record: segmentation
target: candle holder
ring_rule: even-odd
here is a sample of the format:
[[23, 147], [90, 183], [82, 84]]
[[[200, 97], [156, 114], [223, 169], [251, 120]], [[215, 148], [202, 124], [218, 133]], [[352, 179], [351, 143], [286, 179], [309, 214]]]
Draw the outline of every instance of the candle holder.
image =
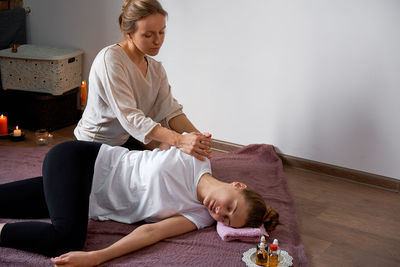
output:
[[49, 141], [49, 134], [47, 130], [45, 129], [41, 129], [36, 131], [35, 132], [35, 140], [37, 145], [47, 145]]
[[48, 136], [48, 142], [51, 142], [53, 140], [54, 136], [53, 134], [49, 133]]
[[9, 136], [12, 142], [13, 141], [20, 141], [24, 140], [25, 134], [25, 133], [21, 131], [20, 135], [15, 135], [14, 132], [11, 132], [9, 135]]

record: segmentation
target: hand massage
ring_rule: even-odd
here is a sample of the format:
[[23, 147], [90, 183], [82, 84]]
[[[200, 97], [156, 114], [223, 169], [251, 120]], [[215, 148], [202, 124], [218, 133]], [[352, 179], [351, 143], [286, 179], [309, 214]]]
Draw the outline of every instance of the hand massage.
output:
[[[87, 264], [96, 265], [157, 242], [163, 239], [210, 226], [216, 221], [232, 228], [264, 226], [269, 233], [279, 224], [279, 214], [265, 205], [263, 198], [244, 184], [239, 182], [227, 183], [219, 181], [211, 175], [211, 168], [209, 160], [201, 161], [172, 146], [169, 150], [158, 150], [132, 151], [122, 147], [84, 141], [71, 141], [57, 145], [48, 152], [43, 164], [43, 176], [0, 185], [0, 218], [50, 218], [52, 223], [40, 222], [21, 222], [0, 224], [1, 233], [0, 240], [2, 246], [17, 248], [51, 256], [54, 264]], [[111, 220], [129, 224], [144, 220], [151, 223], [142, 225], [129, 234], [110, 246], [97, 251], [81, 252], [85, 243], [88, 223], [88, 217], [97, 220]]]
[[[145, 249], [153, 246], [164, 255], [169, 255], [168, 262], [164, 259], [163, 265], [180, 265], [179, 259], [185, 253], [173, 254], [184, 249], [195, 250], [202, 256], [190, 255], [192, 265], [221, 265], [214, 253], [221, 254], [219, 249], [230, 250], [233, 255], [239, 255], [259, 242], [261, 236], [276, 238], [271, 232], [277, 233], [288, 251], [306, 259], [297, 229], [295, 208], [282, 173], [282, 164], [271, 145], [255, 145], [246, 147], [237, 152], [211, 156], [211, 134], [200, 132], [183, 113], [182, 107], [173, 96], [162, 64], [150, 57], [157, 55], [164, 41], [167, 13], [157, 0], [125, 0], [119, 22], [124, 38], [122, 42], [108, 46], [101, 50], [94, 60], [89, 76], [89, 90], [88, 101], [81, 119], [74, 130], [75, 140], [58, 144], [49, 150], [44, 158], [41, 174], [29, 179], [12, 179], [6, 182], [0, 177], [0, 255], [9, 249], [44, 255], [37, 263], [43, 263], [50, 260], [54, 266], [95, 266], [130, 256], [129, 266], [156, 265], [160, 262], [148, 258], [149, 252]], [[93, 241], [96, 235], [100, 236], [113, 237], [105, 242]], [[223, 244], [218, 245], [215, 234]]]

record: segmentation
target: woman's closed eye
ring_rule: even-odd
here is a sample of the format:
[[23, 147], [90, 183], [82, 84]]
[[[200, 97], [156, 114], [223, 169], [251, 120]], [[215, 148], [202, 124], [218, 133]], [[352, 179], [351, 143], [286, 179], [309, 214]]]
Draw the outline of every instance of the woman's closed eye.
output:
[[[147, 32], [142, 35], [146, 38], [150, 38], [153, 37], [153, 32]], [[160, 31], [158, 34], [162, 36], [163, 35], [165, 34], [165, 31]]]
[[232, 204], [230, 205], [229, 205], [227, 209], [228, 213], [231, 213], [232, 215], [236, 212], [237, 208], [237, 205]]
[[227, 225], [230, 226], [231, 226], [231, 219], [234, 215], [237, 209], [237, 205], [233, 205], [233, 204], [229, 206], [227, 210], [230, 215], [225, 217], [227, 217]]

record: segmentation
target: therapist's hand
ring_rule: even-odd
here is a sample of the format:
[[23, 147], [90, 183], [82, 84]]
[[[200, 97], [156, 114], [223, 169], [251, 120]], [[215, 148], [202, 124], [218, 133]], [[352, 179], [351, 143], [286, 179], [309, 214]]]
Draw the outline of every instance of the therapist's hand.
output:
[[207, 133], [203, 133], [193, 132], [181, 136], [179, 140], [178, 148], [182, 151], [193, 156], [202, 161], [203, 161], [207, 158], [211, 158], [211, 146], [212, 142], [211, 138], [211, 134]]

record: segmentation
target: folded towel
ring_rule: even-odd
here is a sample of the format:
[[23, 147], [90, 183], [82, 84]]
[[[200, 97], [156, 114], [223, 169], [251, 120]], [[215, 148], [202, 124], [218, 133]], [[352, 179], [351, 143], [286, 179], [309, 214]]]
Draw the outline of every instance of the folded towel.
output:
[[227, 241], [235, 240], [238, 239], [245, 242], [255, 242], [260, 241], [260, 239], [262, 235], [269, 236], [266, 231], [263, 225], [259, 228], [234, 228], [224, 225], [223, 223], [217, 222], [217, 224], [216, 228], [218, 233], [222, 240]]

